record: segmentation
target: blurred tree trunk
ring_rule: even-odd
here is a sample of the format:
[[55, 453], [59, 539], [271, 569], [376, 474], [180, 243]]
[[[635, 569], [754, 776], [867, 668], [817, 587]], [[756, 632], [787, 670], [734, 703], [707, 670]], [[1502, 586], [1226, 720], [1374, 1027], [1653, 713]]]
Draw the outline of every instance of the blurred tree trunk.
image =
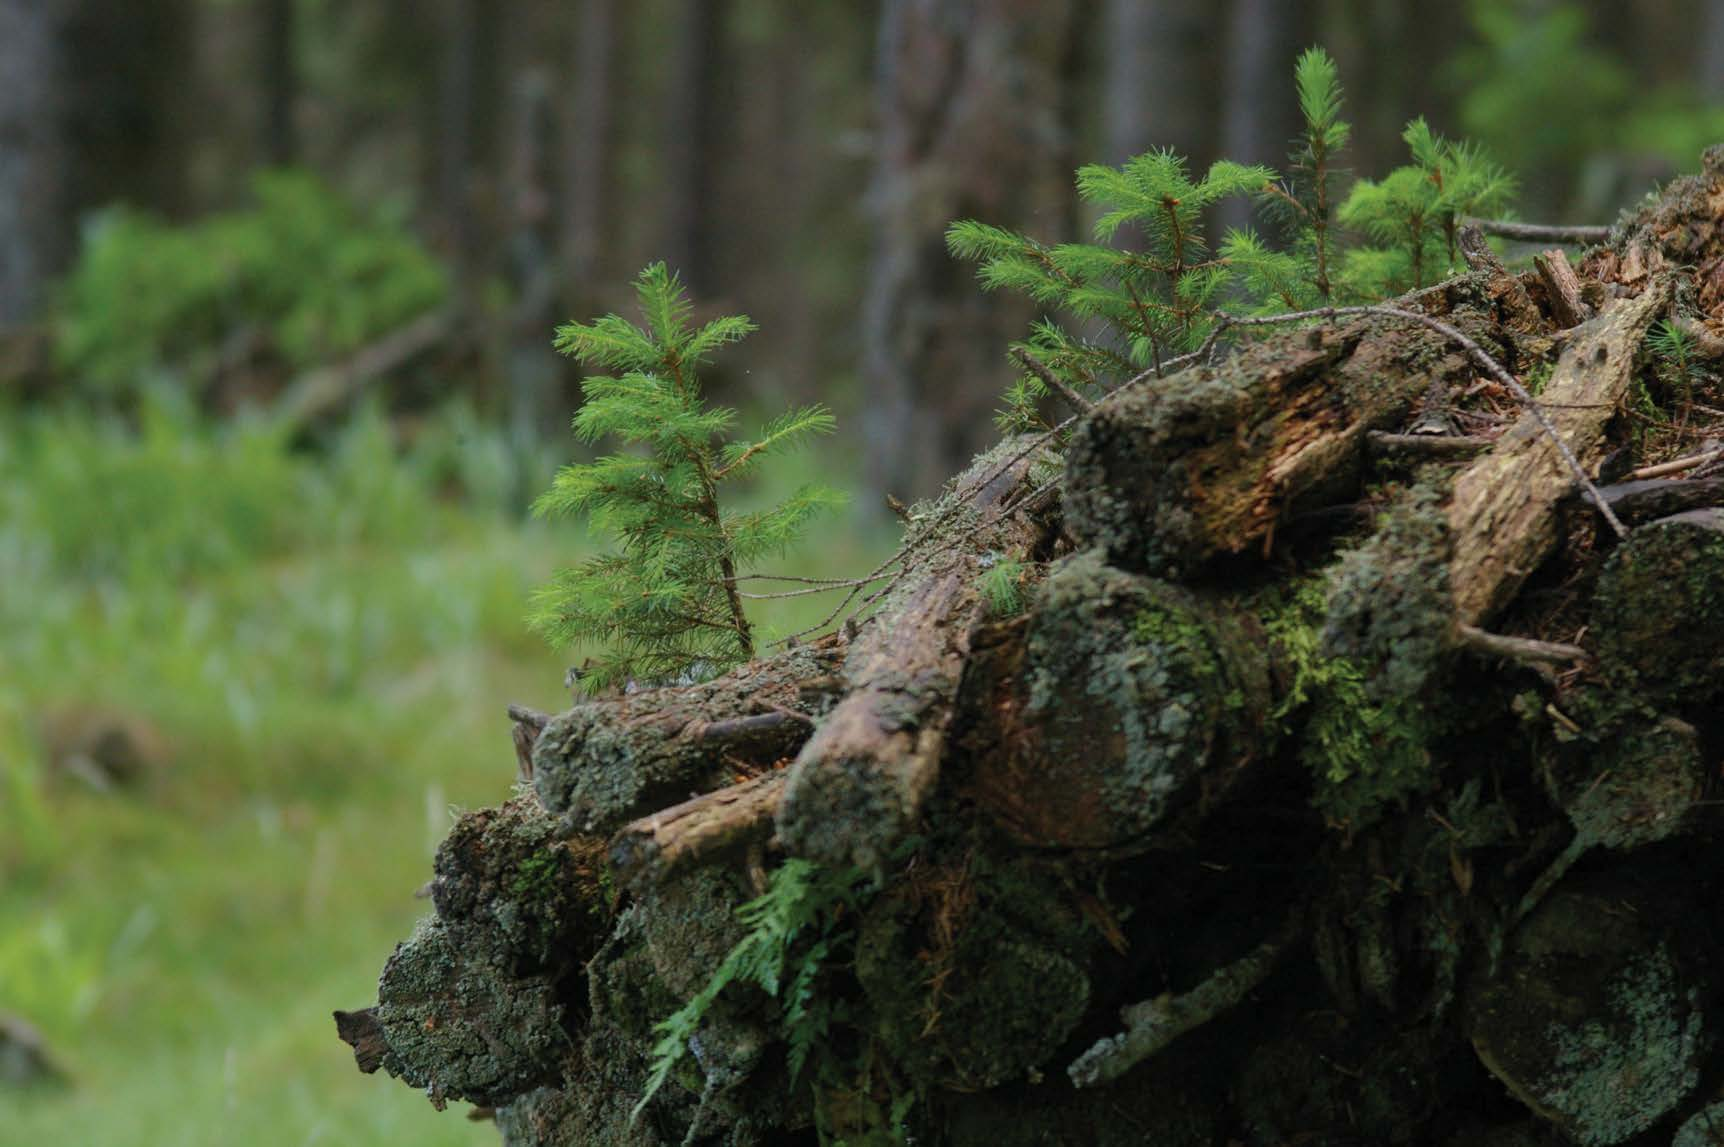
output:
[[43, 284], [56, 266], [65, 219], [64, 146], [62, 126], [60, 53], [63, 9], [49, 0], [0, 0], [0, 326], [22, 322], [30, 316], [40, 300]]
[[569, 305], [584, 312], [598, 294], [604, 247], [604, 217], [610, 185], [613, 139], [614, 61], [619, 51], [616, 18], [616, 0], [581, 0], [576, 17], [572, 58], [573, 74], [565, 119], [563, 183], [562, 260], [567, 281], [563, 293]]
[[1706, 0], [1698, 57], [1698, 86], [1704, 98], [1714, 105], [1724, 103], [1724, 0]]
[[553, 404], [558, 372], [550, 337], [556, 320], [557, 272], [551, 238], [551, 196], [549, 167], [552, 145], [549, 79], [535, 67], [527, 67], [514, 82], [510, 150], [508, 264], [515, 297], [509, 342], [508, 363], [509, 416], [511, 435], [520, 447], [529, 447], [557, 432], [557, 414]]
[[[1234, 0], [1228, 30], [1221, 154], [1240, 163], [1263, 163], [1278, 169], [1284, 166], [1291, 139], [1298, 128], [1297, 102], [1293, 97], [1293, 67], [1309, 24], [1305, 0]], [[1216, 234], [1250, 223], [1251, 202], [1237, 197], [1218, 205]]]
[[673, 39], [666, 65], [671, 76], [666, 102], [663, 144], [663, 256], [693, 290], [712, 296], [718, 289], [712, 278], [707, 206], [713, 192], [713, 137], [721, 126], [714, 112], [714, 87], [724, 43], [728, 0], [681, 0], [673, 25]]
[[494, 169], [494, 160], [498, 30], [501, 6], [481, 0], [442, 0], [443, 54], [437, 92], [436, 138], [438, 143], [435, 195], [441, 243], [455, 268], [457, 306], [469, 313], [486, 268], [483, 254], [497, 215], [492, 200], [497, 181], [486, 174]]
[[262, 149], [266, 162], [274, 166], [286, 166], [297, 162], [299, 152], [295, 112], [298, 96], [296, 0], [263, 0], [258, 15], [258, 40], [262, 96]]
[[882, 11], [877, 52], [877, 154], [872, 197], [875, 243], [862, 322], [867, 442], [872, 483], [881, 491], [908, 496], [929, 491], [994, 434], [990, 416], [1009, 374], [1002, 347], [1024, 332], [1031, 310], [1002, 298], [985, 298], [973, 280], [973, 268], [953, 261], [944, 248], [943, 231], [953, 218], [971, 217], [1053, 238], [1068, 214], [1070, 173], [1059, 168], [1064, 149], [1059, 90], [1075, 8], [1074, 0], [887, 0]]
[[1106, 78], [1103, 114], [1108, 162], [1117, 164], [1154, 147], [1170, 147], [1191, 158], [1194, 165], [1205, 166], [1214, 158], [1217, 101], [1213, 97], [1213, 78], [1218, 72], [1218, 5], [1197, 0], [1108, 0], [1106, 19]]
[[[207, 117], [198, 113], [199, 90], [194, 47], [198, 24], [190, 0], [46, 0], [49, 8], [62, 3], [67, 14], [64, 44], [68, 202], [72, 212], [122, 202], [174, 215], [189, 209], [191, 158]], [[25, 7], [40, 6], [44, 0], [25, 0]]]

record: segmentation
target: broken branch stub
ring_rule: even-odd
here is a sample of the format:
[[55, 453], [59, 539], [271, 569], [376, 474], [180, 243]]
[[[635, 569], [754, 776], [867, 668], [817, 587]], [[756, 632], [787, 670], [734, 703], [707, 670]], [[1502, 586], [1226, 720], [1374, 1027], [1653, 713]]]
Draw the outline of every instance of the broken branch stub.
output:
[[[1101, 546], [1120, 567], [1185, 581], [1219, 556], [1261, 550], [1284, 515], [1344, 501], [1357, 490], [1368, 432], [1396, 427], [1424, 393], [1470, 382], [1474, 369], [1465, 350], [1441, 334], [1388, 315], [1373, 315], [1341, 327], [1322, 327], [1261, 340], [1221, 364], [1122, 388], [1076, 425], [1070, 447], [1064, 498], [1068, 529], [1081, 547]], [[1470, 276], [1420, 300], [1477, 341], [1494, 346], [1497, 335], [1486, 305], [1474, 299], [1486, 276]]]
[[[1452, 550], [1450, 580], [1458, 622], [1482, 626], [1516, 595], [1525, 581], [1555, 547], [1559, 539], [1557, 505], [1574, 490], [1575, 477], [1534, 411], [1529, 410], [1499, 439], [1494, 449], [1463, 472], [1455, 481], [1448, 516]], [[1605, 430], [1628, 393], [1633, 378], [1635, 356], [1646, 331], [1667, 300], [1667, 286], [1659, 282], [1634, 299], [1617, 301], [1596, 318], [1574, 330], [1538, 400], [1546, 418], [1582, 466], [1595, 463], [1603, 450]]]
[[535, 789], [547, 809], [562, 816], [566, 832], [612, 833], [628, 822], [699, 793], [721, 788], [735, 781], [738, 762], [763, 768], [790, 757], [808, 739], [813, 723], [836, 699], [842, 685], [836, 675], [844, 656], [844, 638], [834, 635], [740, 667], [708, 683], [638, 691], [621, 697], [592, 699], [550, 719], [537, 739], [532, 758]]
[[1034, 512], [1009, 512], [1014, 499], [1038, 488], [1032, 473], [1045, 456], [1040, 449], [1021, 455], [1022, 440], [1013, 438], [980, 457], [949, 488], [943, 498], [912, 513], [913, 528], [905, 547], [919, 556], [852, 645], [844, 670], [848, 692], [801, 750], [791, 768], [777, 822], [779, 838], [790, 853], [827, 863], [876, 868], [916, 822], [938, 778], [949, 726], [973, 632], [987, 609], [978, 582], [988, 562], [1028, 558], [1045, 537], [1047, 526]]

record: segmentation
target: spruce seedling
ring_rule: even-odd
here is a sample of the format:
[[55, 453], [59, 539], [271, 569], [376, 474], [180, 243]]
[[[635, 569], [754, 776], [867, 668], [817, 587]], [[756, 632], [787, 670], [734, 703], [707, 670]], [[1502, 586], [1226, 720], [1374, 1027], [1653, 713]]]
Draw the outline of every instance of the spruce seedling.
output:
[[1331, 303], [1334, 264], [1331, 235], [1336, 158], [1350, 140], [1351, 126], [1339, 117], [1344, 100], [1336, 65], [1324, 49], [1313, 47], [1301, 54], [1295, 66], [1295, 85], [1304, 126], [1291, 154], [1287, 181], [1267, 184], [1260, 198], [1266, 215], [1281, 225], [1289, 240], [1288, 251], [1271, 250], [1251, 231], [1232, 230], [1222, 244], [1222, 256], [1241, 274], [1249, 295], [1261, 301], [1261, 310], [1298, 310]]
[[1440, 280], [1456, 270], [1458, 224], [1464, 215], [1494, 215], [1506, 206], [1515, 188], [1514, 179], [1487, 158], [1479, 148], [1464, 142], [1450, 142], [1432, 131], [1422, 117], [1411, 121], [1403, 132], [1413, 163], [1397, 168], [1380, 181], [1362, 179], [1354, 184], [1337, 217], [1342, 224], [1364, 233], [1375, 245], [1348, 251], [1344, 264], [1344, 276], [1353, 297], [1372, 299], [1390, 296]]
[[631, 682], [648, 685], [703, 679], [754, 657], [754, 636], [738, 587], [738, 570], [795, 542], [813, 515], [840, 502], [840, 495], [821, 486], [805, 486], [777, 506], [747, 514], [722, 509], [720, 487], [754, 471], [766, 457], [834, 428], [834, 417], [821, 405], [788, 410], [749, 441], [725, 441], [737, 418], [735, 410], [707, 406], [696, 371], [714, 352], [757, 329], [746, 316], [725, 316], [699, 326], [691, 324], [692, 306], [679, 280], [661, 262], [644, 269], [635, 284], [644, 326], [612, 313], [589, 324], [571, 323], [557, 330], [557, 350], [610, 373], [587, 377], [582, 385], [584, 401], [572, 424], [582, 442], [615, 439], [625, 450], [562, 470], [533, 507], [539, 516], [586, 515], [593, 530], [611, 535], [616, 548], [561, 571], [534, 595], [531, 624], [556, 645], [595, 644], [602, 647], [581, 678], [591, 692]]
[[[1211, 325], [1211, 306], [1230, 279], [1227, 266], [1211, 254], [1201, 225], [1205, 208], [1230, 195], [1259, 193], [1275, 176], [1268, 168], [1218, 161], [1200, 178], [1192, 178], [1184, 158], [1167, 149], [1141, 155], [1119, 168], [1090, 164], [1077, 172], [1079, 197], [1103, 210], [1094, 227], [1095, 243], [1048, 245], [1021, 234], [973, 220], [955, 222], [947, 232], [947, 244], [955, 256], [980, 262], [978, 277], [986, 289], [1013, 289], [1079, 320], [1104, 322], [1114, 337], [1104, 343], [1074, 336], [1052, 317], [1040, 320], [1020, 347], [1087, 397], [1100, 397], [1108, 381], [1128, 376], [1202, 342]], [[1014, 430], [1036, 425], [1035, 402], [1047, 393], [1046, 383], [1027, 371], [1012, 390], [1001, 424]], [[1134, 232], [1141, 244], [1136, 249], [1114, 245], [1122, 230]]]

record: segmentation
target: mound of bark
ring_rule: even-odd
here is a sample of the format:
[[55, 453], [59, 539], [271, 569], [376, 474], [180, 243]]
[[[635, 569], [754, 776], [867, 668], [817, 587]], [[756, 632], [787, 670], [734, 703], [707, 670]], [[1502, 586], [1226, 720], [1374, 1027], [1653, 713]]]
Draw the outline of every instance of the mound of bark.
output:
[[[1615, 482], [1694, 427], [1716, 383], [1703, 364], [1678, 395], [1643, 348], [1655, 321], [1724, 321], [1711, 279], [1724, 258], [1724, 152], [1624, 223], [1573, 272], [1557, 257], [1518, 277], [1481, 253], [1474, 272], [1395, 301], [1435, 325], [1383, 313], [1263, 330], [1203, 366], [1125, 387], [1085, 413], [1068, 436], [1006, 440], [911, 515], [900, 565], [858, 622], [705, 683], [593, 699], [517, 727], [533, 788], [461, 819], [437, 856], [432, 914], [387, 962], [375, 1006], [336, 1017], [362, 1068], [489, 1111], [513, 1147], [702, 1143], [1135, 1144], [1705, 1144], [1724, 1123], [1724, 1003], [1714, 903], [1724, 884], [1713, 795], [1724, 752], [1724, 495], [1698, 464]], [[1538, 391], [1532, 410], [1487, 362]], [[702, 1005], [689, 1027], [660, 1026], [693, 998]], [[784, 900], [787, 872], [810, 899]]]

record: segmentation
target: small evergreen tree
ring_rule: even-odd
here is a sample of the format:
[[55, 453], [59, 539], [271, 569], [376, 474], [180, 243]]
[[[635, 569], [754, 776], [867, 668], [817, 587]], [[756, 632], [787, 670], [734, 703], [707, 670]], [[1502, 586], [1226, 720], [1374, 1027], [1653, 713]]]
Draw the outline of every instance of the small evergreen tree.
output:
[[632, 681], [649, 684], [705, 678], [754, 656], [754, 638], [738, 586], [738, 570], [795, 542], [812, 516], [841, 499], [824, 487], [805, 486], [779, 505], [748, 514], [726, 510], [719, 503], [719, 488], [753, 471], [765, 457], [835, 427], [832, 415], [820, 405], [789, 410], [749, 441], [724, 441], [737, 419], [735, 410], [707, 407], [695, 372], [712, 353], [757, 329], [746, 316], [724, 316], [697, 327], [690, 322], [692, 307], [678, 278], [662, 262], [646, 268], [635, 282], [644, 327], [612, 313], [589, 324], [570, 323], [557, 331], [557, 350], [609, 372], [583, 380], [584, 401], [573, 422], [576, 437], [589, 444], [611, 436], [630, 449], [562, 469], [533, 507], [539, 515], [587, 514], [590, 526], [615, 538], [616, 548], [560, 572], [534, 596], [531, 624], [557, 645], [600, 645], [582, 680], [593, 691]]
[[1433, 283], [1456, 270], [1456, 240], [1461, 216], [1494, 214], [1504, 208], [1514, 193], [1514, 180], [1472, 144], [1449, 141], [1432, 131], [1422, 117], [1409, 122], [1403, 134], [1414, 162], [1396, 169], [1380, 181], [1358, 180], [1338, 214], [1339, 222], [1368, 236], [1376, 245], [1348, 251], [1343, 273], [1352, 294], [1362, 299], [1376, 299]]
[[1322, 48], [1311, 48], [1302, 53], [1295, 66], [1295, 85], [1304, 125], [1291, 155], [1288, 180], [1267, 185], [1260, 198], [1266, 214], [1288, 235], [1287, 251], [1269, 249], [1249, 230], [1230, 232], [1223, 245], [1223, 257], [1241, 274], [1248, 292], [1264, 310], [1302, 309], [1331, 303], [1335, 275], [1331, 235], [1337, 157], [1350, 140], [1350, 125], [1339, 117], [1344, 98], [1335, 63]]
[[[1105, 390], [1105, 381], [1135, 372], [1200, 343], [1211, 328], [1211, 305], [1230, 280], [1226, 263], [1211, 256], [1202, 228], [1203, 210], [1228, 195], [1260, 192], [1275, 176], [1268, 168], [1219, 161], [1200, 179], [1190, 177], [1186, 160], [1168, 149], [1141, 155], [1119, 168], [1091, 164], [1079, 170], [1076, 183], [1082, 200], [1105, 209], [1093, 228], [1097, 243], [1047, 245], [1029, 237], [973, 220], [955, 222], [946, 234], [949, 247], [957, 257], [980, 261], [979, 279], [987, 289], [1011, 288], [1083, 320], [1104, 322], [1116, 337], [1094, 342], [1074, 335], [1051, 317], [1039, 321], [1022, 347], [1083, 393]], [[1003, 424], [1014, 430], [1035, 422], [1034, 405], [1046, 392], [1044, 382], [1028, 371], [1009, 394]], [[1142, 240], [1141, 250], [1112, 246], [1120, 231], [1130, 226]]]
[[[1472, 145], [1445, 141], [1418, 118], [1404, 132], [1414, 160], [1379, 182], [1359, 180], [1335, 212], [1336, 159], [1350, 139], [1336, 65], [1322, 48], [1302, 52], [1294, 73], [1303, 123], [1284, 182], [1269, 168], [1218, 161], [1202, 179], [1191, 179], [1184, 159], [1169, 151], [1153, 151], [1117, 168], [1090, 165], [1077, 173], [1080, 196], [1104, 210], [1095, 227], [1096, 244], [1049, 244], [974, 220], [955, 223], [946, 234], [954, 255], [979, 261], [983, 286], [1018, 290], [1055, 312], [1036, 320], [1027, 339], [1011, 348], [1014, 357], [1031, 360], [1008, 392], [1000, 423], [1008, 431], [1046, 427], [1037, 406], [1048, 393], [1045, 372], [1089, 399], [1175, 354], [1200, 347], [1217, 324], [1220, 303], [1258, 314], [1308, 310], [1341, 302], [1374, 302], [1453, 272], [1461, 216], [1499, 212], [1513, 192], [1513, 180]], [[1283, 244], [1273, 247], [1250, 228], [1231, 230], [1211, 255], [1202, 231], [1202, 214], [1213, 202], [1232, 194], [1252, 195], [1283, 234]], [[1374, 245], [1337, 252], [1334, 223], [1364, 234]], [[1131, 227], [1142, 239], [1138, 250], [1111, 246], [1120, 229]], [[1059, 316], [1077, 319], [1085, 333], [1073, 334]]]

